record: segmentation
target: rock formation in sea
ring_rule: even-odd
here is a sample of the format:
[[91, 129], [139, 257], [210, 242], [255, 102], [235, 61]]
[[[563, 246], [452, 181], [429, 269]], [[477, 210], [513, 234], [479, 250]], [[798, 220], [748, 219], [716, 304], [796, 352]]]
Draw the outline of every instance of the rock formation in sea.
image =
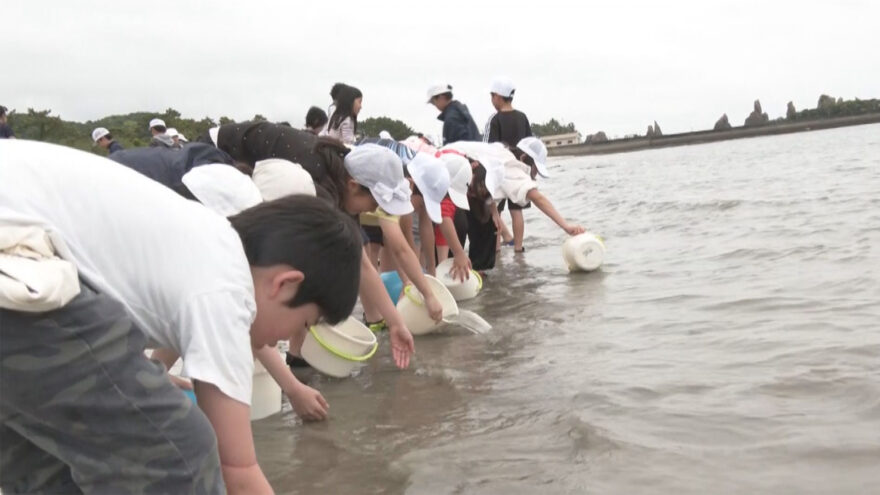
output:
[[725, 113], [717, 120], [714, 126], [713, 130], [717, 131], [722, 130], [726, 130], [731, 129], [732, 126], [729, 122], [728, 116]]
[[659, 125], [655, 119], [653, 126], [653, 129], [655, 137], [658, 137], [663, 135], [662, 131]]
[[585, 141], [585, 144], [593, 144], [602, 143], [608, 141], [606, 134], [602, 130], [594, 134], [588, 135]]
[[648, 125], [646, 132], [646, 137], [650, 138], [655, 136], [655, 134], [654, 129], [652, 125]]
[[763, 112], [761, 105], [759, 100], [755, 100], [753, 112], [745, 119], [744, 126], [746, 127], [750, 127], [766, 125], [769, 121], [769, 117], [768, 114]]
[[797, 116], [797, 111], [792, 101], [789, 101], [787, 105], [786, 118], [786, 119], [790, 120], [794, 120]]
[[819, 98], [817, 105], [817, 110], [830, 110], [834, 108], [837, 104], [837, 100], [833, 97], [828, 95], [822, 94]]

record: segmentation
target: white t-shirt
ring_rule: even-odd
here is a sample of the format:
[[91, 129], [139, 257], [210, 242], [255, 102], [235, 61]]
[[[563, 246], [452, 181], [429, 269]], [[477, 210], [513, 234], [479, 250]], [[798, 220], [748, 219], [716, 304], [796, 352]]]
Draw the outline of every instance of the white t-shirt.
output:
[[0, 225], [34, 224], [58, 235], [66, 242], [66, 252], [58, 253], [78, 266], [80, 277], [101, 292], [120, 302], [153, 346], [174, 348], [185, 360], [185, 372], [194, 379], [214, 384], [227, 396], [250, 405], [253, 367], [250, 328], [256, 314], [253, 283], [248, 263], [239, 237], [227, 220], [195, 202], [184, 199], [166, 187], [108, 159], [66, 147], [22, 140], [0, 140]]
[[503, 167], [503, 179], [496, 190], [492, 192], [494, 199], [501, 199], [505, 198], [523, 206], [529, 202], [526, 196], [529, 191], [538, 187], [537, 182], [531, 179], [529, 166], [517, 160], [514, 154], [498, 142], [490, 143], [467, 141], [460, 141], [446, 145], [442, 149], [451, 149], [469, 156], [481, 162], [487, 167]]

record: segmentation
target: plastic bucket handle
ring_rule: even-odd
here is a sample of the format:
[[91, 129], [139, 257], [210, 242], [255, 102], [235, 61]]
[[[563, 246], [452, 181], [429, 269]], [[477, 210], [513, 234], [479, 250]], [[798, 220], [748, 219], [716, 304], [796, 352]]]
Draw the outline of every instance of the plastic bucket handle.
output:
[[367, 354], [363, 356], [353, 356], [338, 350], [326, 343], [318, 334], [314, 326], [310, 328], [310, 333], [323, 348], [335, 355], [343, 359], [355, 362], [362, 362], [368, 360], [374, 355], [378, 348], [378, 341], [375, 342], [371, 351]]
[[421, 302], [414, 294], [413, 296], [412, 291], [414, 287], [413, 285], [407, 285], [404, 289], [404, 293], [406, 296], [408, 298], [414, 303], [419, 306], [423, 306], [424, 304], [423, 299]]
[[482, 278], [476, 270], [471, 270], [472, 274], [477, 278], [478, 282], [478, 291], [482, 289], [483, 287], [483, 280]]

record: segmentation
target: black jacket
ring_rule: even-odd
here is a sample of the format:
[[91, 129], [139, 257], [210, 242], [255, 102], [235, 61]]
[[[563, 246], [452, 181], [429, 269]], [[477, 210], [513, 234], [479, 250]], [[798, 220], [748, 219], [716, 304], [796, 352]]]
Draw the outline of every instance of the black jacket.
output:
[[477, 126], [469, 112], [466, 106], [457, 100], [453, 100], [448, 105], [438, 116], [438, 120], [444, 122], [443, 129], [443, 138], [444, 144], [447, 144], [459, 141], [481, 141], [481, 136]]
[[108, 154], [112, 154], [116, 152], [124, 150], [124, 147], [120, 144], [114, 140], [110, 144], [108, 148]]
[[226, 164], [231, 166], [233, 162], [232, 158], [226, 153], [212, 146], [201, 143], [192, 143], [185, 145], [180, 151], [164, 147], [133, 148], [112, 153], [109, 158], [150, 178], [180, 193], [184, 188], [182, 177], [193, 168], [201, 165], [214, 164]]

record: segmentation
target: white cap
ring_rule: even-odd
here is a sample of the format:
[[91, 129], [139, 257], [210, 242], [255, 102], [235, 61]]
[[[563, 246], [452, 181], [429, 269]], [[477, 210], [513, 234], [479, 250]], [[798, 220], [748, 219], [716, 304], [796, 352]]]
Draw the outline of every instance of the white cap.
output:
[[379, 132], [379, 138], [384, 139], [393, 139], [393, 138], [389, 132], [385, 130], [383, 130]]
[[159, 126], [166, 127], [166, 126], [165, 122], [161, 119], [157, 118], [153, 118], [149, 123], [149, 128], [151, 128]]
[[508, 78], [504, 77], [496, 77], [492, 82], [490, 88], [490, 93], [494, 93], [499, 95], [503, 97], [512, 97], [516, 89], [516, 88], [512, 80]]
[[102, 127], [98, 127], [93, 130], [91, 136], [94, 143], [97, 143], [98, 140], [110, 133], [108, 129]]
[[182, 177], [182, 182], [202, 204], [217, 213], [225, 217], [236, 214], [263, 201], [259, 191], [253, 181], [246, 175], [238, 171], [235, 167], [225, 164], [208, 164], [195, 167]]
[[441, 153], [438, 157], [444, 162], [450, 177], [449, 193], [450, 198], [457, 207], [467, 210], [469, 210], [469, 203], [467, 197], [467, 193], [468, 187], [472, 179], [472, 169], [469, 160], [460, 154], [451, 152]]
[[165, 134], [173, 138], [174, 137], [178, 137], [179, 139], [179, 134], [176, 128], [167, 128]]
[[433, 222], [438, 224], [442, 222], [441, 202], [449, 191], [450, 179], [449, 174], [443, 161], [427, 153], [418, 153], [410, 162], [407, 167], [410, 174], [421, 193], [429, 216]]
[[188, 142], [187, 138], [182, 133], [178, 133], [178, 138], [179, 140], [184, 142]]
[[452, 86], [446, 83], [441, 83], [437, 84], [434, 84], [429, 87], [427, 92], [427, 96], [428, 100], [427, 103], [431, 103], [431, 101], [435, 96], [446, 93], [452, 91]]
[[413, 207], [410, 200], [411, 192], [408, 181], [404, 178], [403, 167], [400, 157], [388, 148], [370, 143], [357, 146], [345, 156], [344, 163], [346, 170], [356, 182], [368, 188], [380, 207], [386, 212], [392, 215], [405, 215], [413, 212]]
[[534, 160], [538, 172], [541, 176], [546, 178], [550, 177], [545, 164], [547, 159], [547, 148], [541, 140], [535, 137], [532, 136], [521, 139], [517, 145], [518, 148], [524, 152]]
[[295, 194], [316, 195], [316, 191], [312, 177], [300, 165], [287, 160], [276, 158], [272, 158], [256, 162], [252, 178], [264, 200], [269, 201], [282, 197]]

